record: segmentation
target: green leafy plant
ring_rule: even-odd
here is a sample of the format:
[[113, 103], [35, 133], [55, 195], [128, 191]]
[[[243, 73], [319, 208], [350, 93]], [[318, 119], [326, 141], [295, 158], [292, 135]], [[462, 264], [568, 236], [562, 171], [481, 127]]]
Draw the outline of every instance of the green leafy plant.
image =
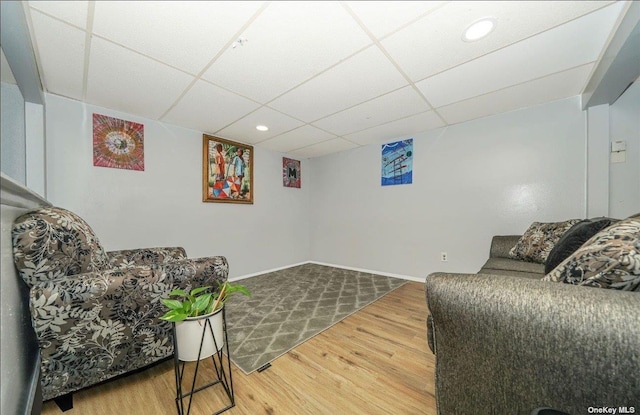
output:
[[230, 296], [235, 293], [240, 293], [249, 297], [252, 295], [247, 288], [241, 285], [233, 285], [227, 281], [220, 284], [216, 292], [211, 292], [211, 286], [198, 287], [193, 289], [188, 293], [181, 289], [176, 289], [170, 292], [169, 297], [161, 300], [164, 305], [170, 309], [159, 319], [175, 322], [179, 322], [191, 317], [196, 317], [208, 314], [221, 308]]

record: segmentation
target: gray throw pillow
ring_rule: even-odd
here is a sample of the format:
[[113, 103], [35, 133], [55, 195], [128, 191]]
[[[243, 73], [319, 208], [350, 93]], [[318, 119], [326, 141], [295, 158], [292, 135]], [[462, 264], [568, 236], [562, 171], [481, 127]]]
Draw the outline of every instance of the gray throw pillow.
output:
[[609, 226], [618, 220], [609, 218], [601, 217], [603, 218], [586, 219], [574, 225], [564, 233], [551, 250], [547, 258], [545, 265], [545, 274], [547, 274], [557, 267], [563, 261], [578, 249], [588, 240], [601, 230]]

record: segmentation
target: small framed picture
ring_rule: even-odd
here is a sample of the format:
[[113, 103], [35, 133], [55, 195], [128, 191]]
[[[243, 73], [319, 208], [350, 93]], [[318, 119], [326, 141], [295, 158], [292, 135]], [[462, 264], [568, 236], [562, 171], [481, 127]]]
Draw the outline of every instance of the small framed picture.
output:
[[413, 138], [411, 138], [391, 143], [383, 144], [381, 150], [381, 185], [386, 186], [412, 184], [413, 160]]
[[283, 185], [286, 187], [301, 188], [301, 166], [300, 161], [283, 157]]

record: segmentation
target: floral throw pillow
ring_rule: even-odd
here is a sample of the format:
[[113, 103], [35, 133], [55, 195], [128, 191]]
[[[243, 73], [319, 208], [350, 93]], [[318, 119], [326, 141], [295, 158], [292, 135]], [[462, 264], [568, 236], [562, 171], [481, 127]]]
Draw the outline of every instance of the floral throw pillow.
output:
[[614, 224], [596, 234], [581, 247], [542, 279], [545, 281], [561, 282], [578, 285], [633, 291], [640, 291], [640, 217], [631, 217]]
[[580, 221], [579, 219], [572, 219], [561, 222], [552, 222], [548, 223], [540, 222], [533, 222], [509, 253], [510, 258], [531, 262], [541, 263], [544, 264], [551, 250], [558, 241], [567, 230]]

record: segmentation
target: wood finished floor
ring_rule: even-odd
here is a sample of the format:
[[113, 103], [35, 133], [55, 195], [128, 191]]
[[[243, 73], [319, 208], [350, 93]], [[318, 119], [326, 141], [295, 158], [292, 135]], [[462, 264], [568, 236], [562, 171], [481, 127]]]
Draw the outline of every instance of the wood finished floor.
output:
[[[428, 347], [426, 339], [426, 320], [427, 312], [423, 283], [410, 282], [323, 332], [274, 361], [271, 368], [263, 372], [249, 375], [232, 366], [236, 406], [223, 414], [232, 415], [283, 414], [364, 414], [436, 414], [434, 391], [434, 357]], [[64, 414], [70, 415], [143, 414], [176, 414], [173, 360], [169, 360], [144, 371], [74, 393], [74, 408]], [[224, 405], [222, 390], [215, 387], [195, 394], [191, 411], [193, 415], [213, 414]], [[62, 414], [52, 400], [44, 403], [43, 415]]]

